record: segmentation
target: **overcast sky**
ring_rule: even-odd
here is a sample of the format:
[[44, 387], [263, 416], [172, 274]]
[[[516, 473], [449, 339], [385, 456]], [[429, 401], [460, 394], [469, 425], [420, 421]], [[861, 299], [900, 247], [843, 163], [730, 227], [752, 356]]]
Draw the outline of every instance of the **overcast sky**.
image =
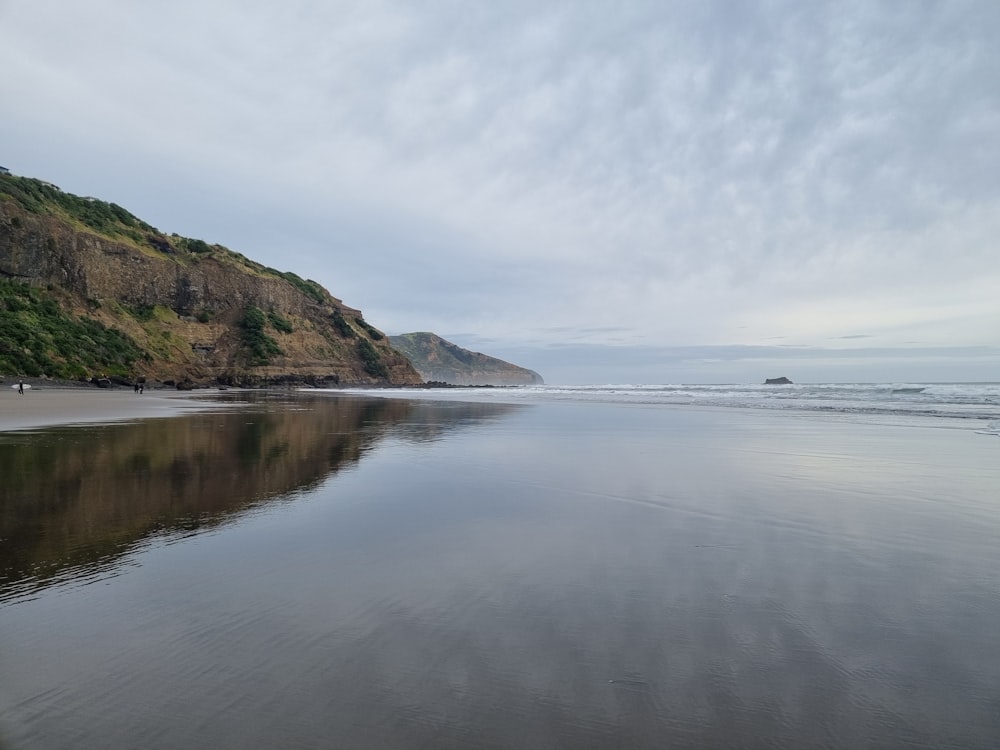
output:
[[0, 0], [0, 164], [17, 174], [47, 179], [68, 191], [117, 202], [160, 229], [225, 245], [260, 262], [316, 280], [385, 332], [433, 331], [457, 343], [538, 370], [550, 383], [753, 382], [782, 374], [799, 381], [1000, 379], [1000, 2], [739, 2], [538, 2], [347, 2], [212, 0], [139, 3], [128, 0]]

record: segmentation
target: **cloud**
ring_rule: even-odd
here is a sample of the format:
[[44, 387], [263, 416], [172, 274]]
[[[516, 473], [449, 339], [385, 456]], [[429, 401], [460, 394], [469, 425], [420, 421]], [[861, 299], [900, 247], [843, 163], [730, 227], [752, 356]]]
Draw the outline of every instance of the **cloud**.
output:
[[623, 3], [612, 13], [600, 3], [409, 4], [392, 2], [180, 3], [154, 7], [104, 0], [83, 6], [39, 0], [0, 7], [0, 65], [18, 74], [0, 78], [6, 114], [0, 127], [4, 166], [120, 203], [165, 230], [221, 242], [265, 263], [316, 279], [386, 330], [474, 331], [492, 345], [614, 344], [635, 347], [760, 345], [779, 338], [819, 347], [853, 329], [890, 348], [912, 340], [967, 347], [1000, 345], [1000, 269], [993, 256], [1000, 225], [1000, 95], [995, 84], [1000, 7], [992, 3]]

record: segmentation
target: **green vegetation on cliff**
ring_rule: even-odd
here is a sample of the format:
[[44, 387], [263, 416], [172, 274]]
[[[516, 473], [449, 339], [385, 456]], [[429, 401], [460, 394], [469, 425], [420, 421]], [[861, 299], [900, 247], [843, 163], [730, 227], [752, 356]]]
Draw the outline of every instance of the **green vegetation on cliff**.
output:
[[46, 375], [68, 379], [78, 379], [100, 374], [128, 377], [132, 374], [134, 363], [149, 357], [132, 339], [115, 329], [106, 327], [99, 322], [88, 318], [74, 318], [63, 311], [50, 293], [23, 284], [0, 278], [0, 372], [30, 376]]
[[94, 198], [76, 196], [40, 179], [9, 175], [0, 175], [0, 198], [13, 200], [29, 213], [41, 216], [50, 216], [81, 224], [94, 232], [112, 239], [124, 239], [153, 250], [180, 258], [187, 256], [194, 262], [204, 257], [212, 257], [242, 266], [254, 273], [284, 279], [316, 302], [321, 304], [331, 301], [330, 295], [318, 282], [265, 266], [223, 246], [174, 234], [167, 236], [118, 205]]
[[381, 359], [381, 355], [367, 339], [360, 339], [358, 342], [358, 349], [365, 371], [369, 374], [375, 377], [384, 378], [388, 377], [388, 369]]
[[60, 216], [79, 222], [91, 229], [109, 235], [122, 235], [141, 242], [147, 233], [156, 232], [155, 228], [137, 218], [121, 206], [92, 198], [82, 197], [64, 192], [57, 187], [39, 180], [6, 174], [0, 185], [0, 197], [5, 196], [16, 201], [26, 210], [33, 214]]
[[252, 305], [246, 308], [241, 326], [242, 332], [242, 342], [246, 350], [247, 365], [256, 366], [268, 365], [274, 357], [283, 353], [277, 341], [265, 332], [265, 327], [268, 320], [263, 311]]
[[362, 318], [356, 318], [356, 323], [374, 340], [379, 341], [384, 338], [384, 334], [380, 331], [372, 326]]
[[268, 320], [274, 329], [282, 333], [289, 333], [293, 332], [294, 328], [291, 322], [286, 318], [282, 316], [274, 310], [270, 310], [267, 314]]
[[356, 338], [356, 333], [343, 315], [338, 309], [334, 309], [331, 314], [331, 320], [336, 331], [344, 338]]
[[329, 301], [329, 295], [321, 285], [310, 279], [303, 279], [297, 275], [291, 272], [282, 272], [272, 268], [260, 266], [260, 269], [265, 273], [273, 275], [283, 279], [287, 281], [316, 302], [321, 303]]

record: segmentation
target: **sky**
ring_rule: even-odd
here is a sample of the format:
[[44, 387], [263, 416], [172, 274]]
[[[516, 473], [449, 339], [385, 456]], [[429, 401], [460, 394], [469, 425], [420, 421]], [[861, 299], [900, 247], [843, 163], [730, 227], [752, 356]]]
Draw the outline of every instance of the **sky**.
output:
[[0, 0], [0, 163], [16, 174], [44, 179], [74, 193], [116, 202], [161, 230], [222, 244], [264, 264], [316, 280], [387, 334], [430, 330], [462, 346], [539, 371], [549, 383], [743, 383], [784, 375], [800, 382], [1000, 380], [1000, 34], [1000, 2], [854, 1], [549, 2], [230, 0], [137, 3], [130, 0]]

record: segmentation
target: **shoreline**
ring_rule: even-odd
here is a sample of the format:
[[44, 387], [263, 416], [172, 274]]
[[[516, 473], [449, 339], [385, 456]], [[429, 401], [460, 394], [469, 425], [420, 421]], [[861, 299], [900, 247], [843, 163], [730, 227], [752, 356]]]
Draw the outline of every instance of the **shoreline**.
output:
[[0, 433], [20, 431], [53, 426], [110, 423], [140, 419], [171, 417], [193, 412], [230, 408], [225, 404], [205, 398], [211, 391], [186, 391], [148, 390], [141, 395], [127, 388], [107, 389], [54, 385], [34, 385], [22, 395], [5, 383], [0, 389]]

